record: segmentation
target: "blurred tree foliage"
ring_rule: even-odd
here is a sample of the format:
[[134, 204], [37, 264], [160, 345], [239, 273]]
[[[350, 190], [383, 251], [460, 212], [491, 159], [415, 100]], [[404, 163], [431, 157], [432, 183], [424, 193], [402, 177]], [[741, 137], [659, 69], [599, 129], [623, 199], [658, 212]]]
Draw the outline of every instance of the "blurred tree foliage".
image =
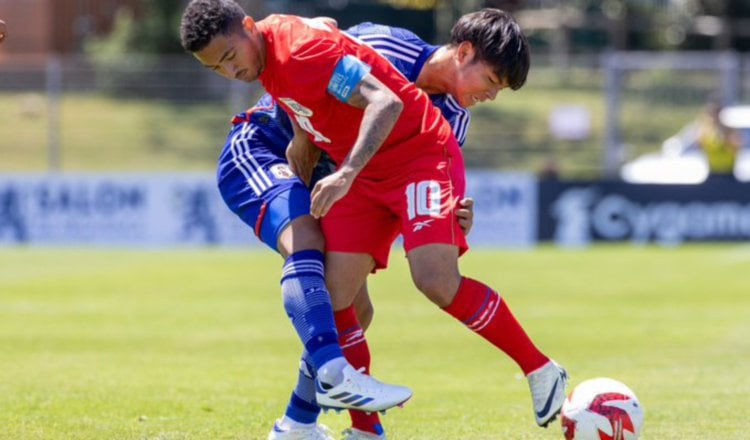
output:
[[103, 37], [90, 37], [85, 41], [83, 46], [84, 52], [91, 59], [100, 61], [113, 60], [128, 52], [133, 40], [135, 21], [132, 11], [126, 8], [120, 8], [115, 17], [112, 31], [107, 35]]
[[404, 8], [422, 10], [426, 10], [435, 9], [438, 5], [438, 0], [382, 0], [379, 2], [398, 8]]
[[[451, 24], [462, 14], [485, 6], [502, 8], [523, 16], [534, 11], [549, 11], [557, 24], [542, 19], [540, 27], [523, 23], [524, 28], [540, 49], [561, 49], [550, 42], [561, 37], [553, 29], [566, 33], [569, 44], [566, 49], [572, 52], [596, 52], [609, 48], [637, 50], [704, 49], [750, 49], [750, 32], [734, 30], [733, 36], [724, 33], [730, 29], [730, 20], [746, 19], [732, 23], [746, 23], [750, 18], [750, 0], [664, 0], [658, 1], [636, 0], [540, 0], [526, 2], [517, 0], [345, 0], [337, 10], [329, 10], [324, 7], [334, 3], [320, 0], [298, 0], [288, 5], [310, 4], [315, 6], [315, 12], [334, 13], [347, 24], [347, 17], [361, 21], [364, 15], [372, 15], [377, 6], [391, 8], [392, 21], [376, 15], [365, 19], [376, 19], [387, 24], [403, 26], [404, 22], [394, 19], [405, 11], [448, 11], [432, 16], [438, 21], [442, 18]], [[137, 15], [123, 8], [119, 13], [113, 32], [102, 38], [91, 39], [86, 46], [87, 53], [101, 57], [124, 53], [157, 54], [182, 52], [177, 31], [181, 14], [186, 0], [143, 0]], [[432, 23], [422, 31], [430, 38], [436, 23]], [[424, 28], [424, 23], [418, 24], [409, 16], [410, 27]]]
[[112, 32], [103, 37], [95, 37], [88, 40], [85, 45], [85, 50], [88, 54], [98, 56], [113, 56], [124, 53], [154, 54], [183, 53], [180, 43], [178, 32], [180, 19], [184, 6], [183, 0], [142, 0], [143, 8], [137, 17], [128, 7], [123, 7], [118, 10]]
[[514, 7], [514, 2], [506, 0], [485, 0], [484, 5], [509, 9], [515, 13], [536, 48], [553, 52], [567, 51], [571, 53], [597, 53], [607, 49], [630, 50], [733, 50], [745, 51], [750, 49], [750, 31], [747, 24], [750, 20], [750, 0], [628, 0], [540, 0], [525, 2]]
[[145, 7], [145, 13], [136, 21], [133, 31], [133, 39], [132, 44], [134, 49], [140, 52], [151, 53], [183, 53], [179, 38], [179, 25], [184, 6], [184, 0], [143, 0]]
[[184, 5], [182, 0], [143, 0], [143, 8], [138, 15], [126, 7], [121, 7], [116, 15], [112, 31], [104, 37], [93, 37], [84, 42], [84, 52], [95, 70], [97, 81], [102, 89], [113, 95], [146, 98], [158, 98], [169, 97], [170, 89], [164, 88], [157, 90], [149, 86], [161, 73], [158, 68], [160, 64], [159, 55], [167, 54], [184, 53], [179, 40], [179, 23]]

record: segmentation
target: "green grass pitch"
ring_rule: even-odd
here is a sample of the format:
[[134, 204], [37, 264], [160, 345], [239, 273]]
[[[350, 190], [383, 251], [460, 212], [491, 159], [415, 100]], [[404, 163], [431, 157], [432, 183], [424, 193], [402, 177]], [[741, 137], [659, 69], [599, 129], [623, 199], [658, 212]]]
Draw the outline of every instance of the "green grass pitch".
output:
[[[281, 260], [271, 252], [230, 250], [179, 250], [161, 251], [0, 248], [0, 438], [12, 440], [61, 439], [128, 439], [169, 440], [264, 439], [276, 418], [282, 414], [296, 374], [299, 345], [282, 309], [278, 279]], [[606, 375], [627, 383], [638, 395], [647, 412], [643, 439], [737, 439], [750, 437], [750, 252], [748, 245], [703, 245], [674, 248], [599, 246], [584, 250], [564, 250], [548, 247], [516, 251], [474, 251], [462, 259], [462, 272], [495, 286], [541, 348], [568, 368], [574, 385], [587, 378]], [[412, 287], [402, 252], [394, 249], [390, 269], [371, 278], [371, 290], [377, 313], [369, 333], [374, 373], [383, 380], [411, 385], [416, 394], [404, 409], [390, 411], [382, 420], [391, 439], [562, 439], [559, 422], [545, 430], [535, 427], [527, 386], [514, 363], [431, 304]], [[328, 413], [321, 420], [337, 432], [347, 427], [348, 416]]]

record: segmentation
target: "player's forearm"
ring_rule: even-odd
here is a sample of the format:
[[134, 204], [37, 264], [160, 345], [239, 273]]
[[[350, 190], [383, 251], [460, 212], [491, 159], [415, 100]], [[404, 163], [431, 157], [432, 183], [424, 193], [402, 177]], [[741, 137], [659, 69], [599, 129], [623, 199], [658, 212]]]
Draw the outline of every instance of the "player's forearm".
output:
[[286, 152], [286, 158], [293, 172], [305, 183], [309, 184], [314, 169], [320, 157], [320, 151], [300, 128], [297, 123], [292, 120], [292, 124], [294, 128], [294, 136], [288, 145]]
[[403, 109], [403, 102], [391, 91], [381, 84], [375, 89], [369, 89], [369, 85], [364, 85], [362, 92], [359, 96], [352, 98], [366, 101], [364, 109], [364, 114], [360, 126], [359, 134], [356, 141], [347, 157], [343, 161], [339, 169], [345, 173], [358, 174], [376, 153], [390, 134], [398, 119]]

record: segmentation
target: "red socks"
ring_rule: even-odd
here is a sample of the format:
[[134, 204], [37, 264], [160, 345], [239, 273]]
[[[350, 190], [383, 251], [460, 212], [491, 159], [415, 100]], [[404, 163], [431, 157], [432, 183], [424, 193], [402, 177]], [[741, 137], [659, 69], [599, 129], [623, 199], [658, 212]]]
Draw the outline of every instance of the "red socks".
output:
[[[371, 359], [368, 345], [366, 339], [358, 321], [353, 306], [344, 309], [333, 313], [339, 336], [339, 343], [346, 359], [356, 370], [364, 366], [366, 374], [369, 374], [370, 363]], [[351, 410], [349, 411], [352, 422], [352, 427], [360, 430], [380, 435], [383, 431], [377, 411], [369, 414], [369, 415], [362, 411]]]
[[452, 303], [443, 309], [448, 313], [465, 324], [469, 329], [480, 335], [511, 357], [526, 375], [545, 364], [549, 359], [537, 349], [500, 296], [487, 286], [475, 280], [463, 277], [457, 293]]
[[[549, 359], [537, 349], [509, 309], [496, 292], [480, 282], [464, 277], [452, 303], [443, 309], [448, 313], [465, 324], [470, 329], [480, 335], [507, 354], [517, 363], [524, 373], [528, 374], [547, 363]], [[353, 307], [333, 313], [339, 336], [339, 343], [347, 360], [355, 368], [364, 368], [369, 375], [370, 359], [369, 348]], [[365, 412], [351, 410], [350, 414], [354, 428], [380, 435], [383, 431], [377, 413], [365, 414]]]

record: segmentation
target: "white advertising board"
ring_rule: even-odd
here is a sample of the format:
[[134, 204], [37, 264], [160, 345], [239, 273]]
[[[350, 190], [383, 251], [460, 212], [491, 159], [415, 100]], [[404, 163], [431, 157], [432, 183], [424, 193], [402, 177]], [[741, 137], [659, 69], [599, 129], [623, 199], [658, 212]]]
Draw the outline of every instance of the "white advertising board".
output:
[[473, 247], [525, 247], [535, 245], [537, 237], [537, 182], [534, 175], [522, 173], [508, 173], [493, 171], [468, 170], [466, 195], [475, 199], [474, 225], [469, 237], [469, 244]]
[[[210, 173], [131, 173], [97, 174], [78, 173], [74, 174], [0, 174], [0, 245], [25, 244], [39, 245], [156, 246], [205, 245], [240, 246], [262, 246], [254, 236], [252, 230], [238, 219], [224, 204], [217, 189], [214, 175]], [[473, 171], [467, 174], [467, 194], [475, 199], [475, 223], [469, 239], [471, 247], [515, 247], [532, 245], [536, 240], [536, 182], [531, 175], [501, 173], [490, 171]]]
[[214, 176], [209, 173], [190, 174], [122, 174], [0, 175], [0, 244], [22, 243], [52, 245], [96, 245], [159, 246], [193, 244], [247, 245], [256, 243], [251, 231], [226, 208], [217, 190]]

